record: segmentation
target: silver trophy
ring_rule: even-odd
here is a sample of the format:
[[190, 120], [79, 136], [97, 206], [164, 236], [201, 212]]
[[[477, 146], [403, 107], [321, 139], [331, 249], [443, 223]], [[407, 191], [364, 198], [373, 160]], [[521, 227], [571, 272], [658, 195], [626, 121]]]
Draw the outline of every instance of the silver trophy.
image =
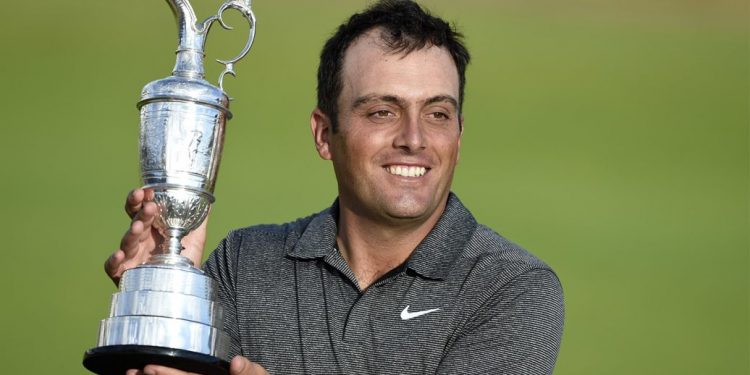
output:
[[[98, 374], [124, 374], [127, 369], [143, 367], [148, 364], [159, 364], [208, 375], [228, 373], [230, 338], [223, 330], [223, 311], [217, 300], [215, 283], [181, 254], [181, 239], [204, 221], [214, 200], [213, 192], [222, 149], [225, 124], [231, 117], [228, 97], [223, 90], [223, 79], [226, 74], [235, 75], [232, 65], [247, 54], [253, 42], [256, 22], [249, 0], [225, 0], [216, 14], [201, 22], [197, 20], [191, 4], [186, 0], [166, 0], [178, 21], [179, 42], [173, 76], [148, 83], [143, 89], [139, 106], [141, 119], [140, 162], [144, 188], [153, 189], [159, 212], [155, 225], [165, 239], [160, 254], [152, 256], [148, 262], [125, 272], [121, 279], [119, 292], [113, 295], [109, 317], [101, 321], [97, 346], [85, 352], [83, 363], [86, 368]], [[222, 14], [229, 8], [239, 11], [249, 22], [249, 38], [239, 55], [229, 60], [217, 60], [226, 67], [220, 75], [218, 88], [205, 81], [203, 64], [205, 40], [211, 26], [216, 20], [224, 29], [232, 29], [223, 21]]]

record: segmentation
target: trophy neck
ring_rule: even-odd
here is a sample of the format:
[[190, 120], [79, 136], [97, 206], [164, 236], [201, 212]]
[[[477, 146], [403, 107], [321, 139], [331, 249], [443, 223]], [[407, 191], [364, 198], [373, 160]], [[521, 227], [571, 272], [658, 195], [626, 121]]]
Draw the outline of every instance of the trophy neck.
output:
[[191, 269], [195, 267], [194, 263], [187, 257], [176, 254], [170, 254], [160, 254], [152, 256], [147, 262], [146, 264], [154, 266], [170, 266], [180, 268]]
[[205, 39], [208, 29], [205, 23], [199, 25], [194, 11], [188, 0], [167, 0], [176, 20], [178, 28], [178, 47], [176, 53], [176, 62], [173, 71], [173, 75], [183, 77], [201, 79], [204, 77], [204, 70], [203, 66]]

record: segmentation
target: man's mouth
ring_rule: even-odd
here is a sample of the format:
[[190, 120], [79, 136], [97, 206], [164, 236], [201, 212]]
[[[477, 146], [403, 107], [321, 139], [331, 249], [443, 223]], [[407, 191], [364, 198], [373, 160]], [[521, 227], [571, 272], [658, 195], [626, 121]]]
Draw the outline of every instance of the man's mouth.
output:
[[427, 168], [419, 166], [394, 165], [393, 165], [385, 166], [386, 171], [391, 174], [406, 177], [421, 177], [427, 172]]

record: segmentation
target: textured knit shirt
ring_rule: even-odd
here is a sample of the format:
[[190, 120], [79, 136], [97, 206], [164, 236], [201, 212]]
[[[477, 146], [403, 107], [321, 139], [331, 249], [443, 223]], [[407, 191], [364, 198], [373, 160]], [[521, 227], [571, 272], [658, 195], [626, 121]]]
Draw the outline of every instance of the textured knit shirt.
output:
[[317, 214], [287, 224], [255, 226], [232, 231], [205, 264], [205, 271], [219, 283], [219, 299], [225, 309], [225, 329], [233, 339], [232, 354], [241, 354], [259, 363], [272, 374], [546, 374], [552, 373], [559, 347], [563, 324], [563, 302], [561, 285], [550, 267], [526, 251], [477, 222], [455, 195], [451, 194], [444, 212], [438, 222], [403, 265], [386, 274], [365, 290], [361, 290], [351, 269], [336, 248], [338, 203]]

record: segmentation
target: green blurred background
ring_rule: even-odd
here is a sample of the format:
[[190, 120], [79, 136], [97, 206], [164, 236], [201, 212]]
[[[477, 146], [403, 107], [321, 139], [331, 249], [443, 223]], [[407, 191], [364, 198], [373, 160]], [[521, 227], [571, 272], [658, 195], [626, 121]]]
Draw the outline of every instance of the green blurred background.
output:
[[[598, 0], [542, 1], [436, 0], [423, 2], [435, 13], [454, 21], [465, 34], [474, 59], [468, 73], [466, 121], [461, 161], [453, 188], [481, 221], [542, 257], [556, 269], [565, 287], [567, 311], [565, 331], [556, 374], [749, 374], [748, 141], [750, 73], [749, 9], [747, 0]], [[95, 344], [99, 320], [106, 316], [114, 287], [102, 271], [102, 262], [116, 247], [129, 222], [121, 209], [126, 192], [139, 184], [137, 146], [139, 118], [135, 106], [143, 84], [170, 74], [178, 34], [165, 1], [39, 1], [5, 1], [0, 32], [2, 215], [3, 256], [0, 355], [3, 374], [82, 374], [81, 353]], [[254, 1], [259, 22], [256, 43], [248, 58], [237, 65], [238, 78], [226, 80], [236, 118], [229, 123], [208, 241], [211, 248], [232, 228], [258, 223], [280, 222], [309, 214], [330, 204], [336, 195], [332, 168], [315, 155], [307, 120], [313, 105], [318, 50], [336, 25], [366, 3], [358, 1]], [[209, 60], [231, 56], [243, 45], [244, 31], [222, 32], [217, 28], [208, 41]], [[201, 19], [218, 7], [219, 1], [193, 0]], [[214, 82], [220, 65], [210, 63], [208, 78]]]

